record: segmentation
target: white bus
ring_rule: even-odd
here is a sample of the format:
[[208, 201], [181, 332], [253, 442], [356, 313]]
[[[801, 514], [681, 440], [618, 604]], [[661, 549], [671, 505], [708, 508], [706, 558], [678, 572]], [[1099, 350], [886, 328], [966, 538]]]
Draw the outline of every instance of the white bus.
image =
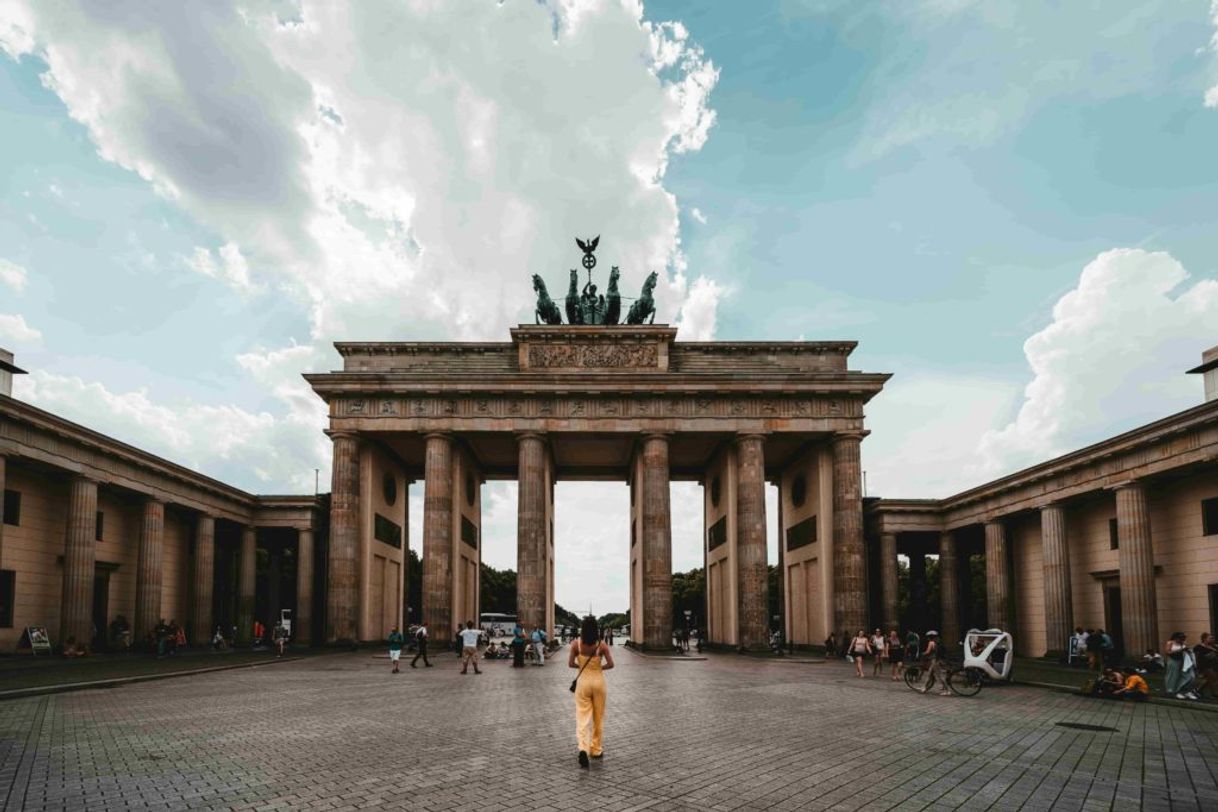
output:
[[480, 615], [480, 628], [487, 632], [491, 637], [511, 635], [517, 624], [517, 616], [513, 614], [487, 612]]

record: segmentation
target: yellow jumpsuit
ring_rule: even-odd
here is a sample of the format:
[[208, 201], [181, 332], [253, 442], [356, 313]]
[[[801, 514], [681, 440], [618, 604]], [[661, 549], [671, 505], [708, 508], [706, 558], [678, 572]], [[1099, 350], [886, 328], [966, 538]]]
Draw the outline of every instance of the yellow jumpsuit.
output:
[[[583, 670], [579, 677], [575, 694], [576, 706], [577, 736], [579, 749], [586, 752], [591, 756], [599, 756], [602, 752], [602, 736], [607, 690], [598, 646], [598, 653], [591, 658], [581, 654], [577, 656], [577, 663]], [[584, 662], [590, 659], [592, 660], [584, 668]]]

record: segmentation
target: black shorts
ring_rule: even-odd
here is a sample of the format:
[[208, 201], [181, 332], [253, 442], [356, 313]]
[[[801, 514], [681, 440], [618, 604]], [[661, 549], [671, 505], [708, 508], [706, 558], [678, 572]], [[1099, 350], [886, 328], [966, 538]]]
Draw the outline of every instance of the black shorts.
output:
[[890, 661], [895, 663], [899, 663], [903, 661], [903, 652], [898, 649], [890, 649], [888, 657]]

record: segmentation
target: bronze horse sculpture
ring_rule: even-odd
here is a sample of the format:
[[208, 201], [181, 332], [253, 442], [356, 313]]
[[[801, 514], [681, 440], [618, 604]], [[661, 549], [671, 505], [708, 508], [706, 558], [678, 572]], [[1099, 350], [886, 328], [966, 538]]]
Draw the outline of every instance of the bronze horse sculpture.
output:
[[561, 313], [550, 297], [543, 279], [537, 274], [533, 274], [533, 288], [538, 296], [535, 311], [536, 324], [543, 323], [553, 325], [562, 323]]
[[621, 303], [621, 298], [618, 286], [620, 271], [617, 266], [612, 266], [609, 278], [607, 296], [607, 305], [603, 321], [604, 325], [617, 325], [620, 319]]
[[653, 272], [646, 278], [640, 297], [632, 304], [626, 319], [626, 323], [632, 325], [641, 325], [650, 317], [649, 323], [654, 323], [656, 312], [654, 300], [652, 294], [657, 284], [658, 276], [657, 272]]
[[583, 323], [579, 305], [580, 301], [578, 289], [578, 271], [571, 268], [570, 275], [570, 283], [568, 292], [565, 301], [565, 306], [568, 324], [575, 325]]

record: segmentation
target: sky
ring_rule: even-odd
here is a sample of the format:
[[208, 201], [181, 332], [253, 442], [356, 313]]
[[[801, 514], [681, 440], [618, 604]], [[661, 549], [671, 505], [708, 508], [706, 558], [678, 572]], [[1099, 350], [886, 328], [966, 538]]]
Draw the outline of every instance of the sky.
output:
[[[506, 340], [508, 326], [532, 319], [532, 272], [561, 283], [576, 235], [602, 234], [601, 259], [621, 266], [627, 290], [659, 270], [658, 319], [679, 326], [679, 339], [858, 340], [850, 368], [894, 375], [868, 408], [863, 458], [869, 496], [942, 497], [1201, 402], [1201, 380], [1184, 374], [1218, 338], [1218, 160], [1218, 4], [1207, 0], [1031, 2], [1007, 0], [776, 0], [744, 4], [574, 0], [282, 2], [52, 4], [13, 0], [0, 6], [0, 338], [26, 370], [14, 389], [19, 398], [256, 493], [307, 492], [330, 471], [324, 407], [299, 376], [340, 366], [334, 340]], [[624, 484], [559, 483], [556, 517], [557, 600], [570, 609], [621, 610], [627, 605], [628, 493]], [[485, 485], [484, 561], [514, 567], [516, 492], [511, 482]], [[701, 564], [701, 494], [696, 484], [673, 484], [674, 568]], [[422, 483], [411, 486], [411, 546], [420, 546]]]

